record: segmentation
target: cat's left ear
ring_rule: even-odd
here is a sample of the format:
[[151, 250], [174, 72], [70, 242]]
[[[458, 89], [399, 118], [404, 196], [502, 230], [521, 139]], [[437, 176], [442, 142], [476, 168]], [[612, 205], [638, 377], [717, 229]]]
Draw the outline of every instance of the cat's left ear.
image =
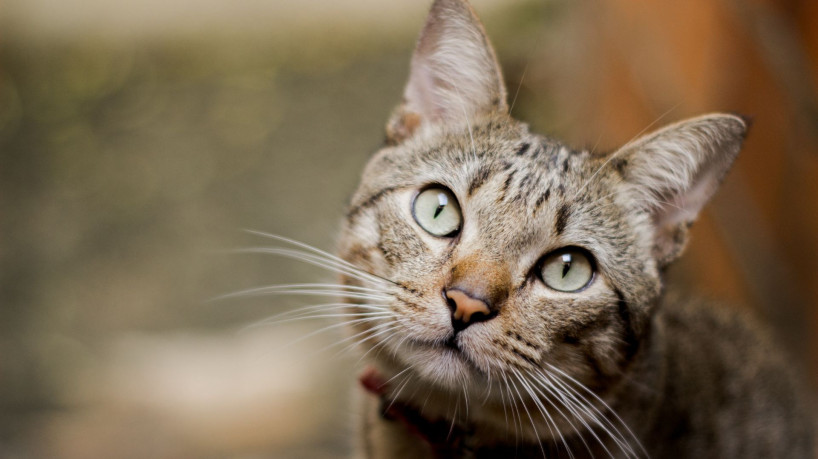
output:
[[387, 126], [387, 141], [396, 144], [415, 134], [418, 129], [429, 124], [465, 125], [480, 116], [495, 112], [507, 112], [506, 92], [500, 68], [482, 25], [467, 0], [435, 0], [417, 43], [411, 62], [409, 79], [405, 88], [403, 102], [394, 113]]
[[749, 126], [749, 120], [738, 116], [725, 114], [711, 114], [675, 123], [626, 145], [616, 153], [612, 160], [624, 177], [630, 198], [650, 213], [655, 224], [654, 243], [654, 254], [661, 267], [678, 257], [685, 245], [688, 229], [699, 213], [715, 192], [739, 152]]

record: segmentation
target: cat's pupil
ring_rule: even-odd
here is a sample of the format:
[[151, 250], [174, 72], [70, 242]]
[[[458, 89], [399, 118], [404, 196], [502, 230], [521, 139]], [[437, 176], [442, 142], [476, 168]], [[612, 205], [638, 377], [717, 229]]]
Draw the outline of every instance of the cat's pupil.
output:
[[571, 254], [564, 254], [562, 255], [563, 267], [562, 272], [562, 276], [564, 279], [569, 271], [570, 271], [572, 262], [572, 258]]
[[437, 218], [439, 215], [443, 210], [448, 203], [448, 199], [445, 194], [439, 192], [438, 196], [438, 200], [439, 204], [435, 211], [433, 218]]

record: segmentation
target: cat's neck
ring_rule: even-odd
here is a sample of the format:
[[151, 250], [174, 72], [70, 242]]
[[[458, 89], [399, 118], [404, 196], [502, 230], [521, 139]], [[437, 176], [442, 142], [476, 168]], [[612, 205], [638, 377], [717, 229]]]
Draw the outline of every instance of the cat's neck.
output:
[[[666, 373], [663, 357], [662, 323], [654, 323], [649, 334], [643, 337], [639, 348], [617, 379], [607, 379], [607, 385], [593, 391], [564, 381], [560, 393], [545, 394], [557, 398], [552, 404], [526, 396], [526, 389], [514, 383], [494, 388], [487, 394], [465, 394], [452, 389], [416, 382], [409, 388], [402, 387], [394, 363], [368, 367], [361, 378], [361, 383], [370, 394], [380, 398], [382, 416], [403, 426], [405, 430], [426, 443], [441, 457], [469, 457], [466, 452], [488, 451], [500, 458], [505, 448], [512, 452], [527, 448], [541, 454], [540, 448], [556, 451], [568, 445], [571, 450], [597, 448], [602, 456], [606, 449], [620, 447], [604, 429], [616, 429], [620, 435], [641, 437], [641, 432], [628, 426], [650, 425], [648, 420], [655, 416], [659, 402], [657, 388], [663, 387]], [[565, 408], [557, 408], [560, 396], [568, 400], [582, 398], [591, 408], [591, 416], [581, 416]], [[549, 410], [548, 422], [543, 417], [534, 414]]]

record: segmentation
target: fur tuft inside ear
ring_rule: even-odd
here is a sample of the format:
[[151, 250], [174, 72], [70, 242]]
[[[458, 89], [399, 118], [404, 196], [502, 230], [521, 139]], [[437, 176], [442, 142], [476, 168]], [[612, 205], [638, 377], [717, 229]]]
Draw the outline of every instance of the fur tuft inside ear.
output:
[[713, 195], [739, 152], [749, 125], [742, 116], [722, 114], [710, 114], [676, 123], [640, 138], [617, 151], [614, 155], [623, 166], [621, 170], [628, 185], [629, 196], [639, 206], [649, 211], [655, 224], [654, 255], [662, 267], [677, 258], [683, 249], [687, 238], [687, 230], [704, 206]]
[[507, 112], [506, 93], [499, 65], [482, 25], [473, 10], [465, 0], [436, 0], [432, 6], [411, 61], [409, 80], [405, 89], [403, 102], [394, 113], [387, 126], [387, 139], [389, 143], [396, 144], [413, 135], [418, 128], [435, 123], [464, 125], [478, 116], [497, 111]]

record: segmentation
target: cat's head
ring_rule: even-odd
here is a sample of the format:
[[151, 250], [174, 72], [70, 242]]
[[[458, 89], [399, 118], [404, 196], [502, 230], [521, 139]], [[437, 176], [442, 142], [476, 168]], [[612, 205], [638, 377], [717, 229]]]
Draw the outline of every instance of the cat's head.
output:
[[647, 331], [650, 312], [661, 290], [661, 269], [681, 253], [689, 226], [716, 189], [739, 150], [748, 124], [739, 116], [714, 114], [683, 121], [642, 137], [607, 155], [572, 149], [555, 140], [530, 133], [525, 125], [509, 117], [503, 78], [480, 22], [463, 0], [436, 0], [414, 53], [404, 99], [387, 125], [387, 145], [371, 158], [350, 207], [340, 242], [341, 257], [385, 282], [347, 278], [347, 282], [384, 293], [359, 309], [373, 316], [353, 323], [366, 346], [384, 351], [370, 354], [396, 369], [407, 368], [428, 383], [456, 389], [512, 374], [535, 375], [554, 367], [592, 386], [616, 377], [637, 351]]

